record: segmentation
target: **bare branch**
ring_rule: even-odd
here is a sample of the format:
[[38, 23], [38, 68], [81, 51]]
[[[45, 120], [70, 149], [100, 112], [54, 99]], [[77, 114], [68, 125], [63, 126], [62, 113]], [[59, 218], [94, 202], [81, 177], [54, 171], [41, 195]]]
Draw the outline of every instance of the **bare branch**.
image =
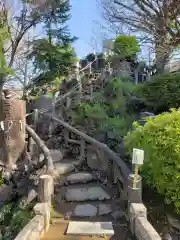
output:
[[122, 0], [100, 0], [103, 11], [103, 15], [106, 21], [112, 25], [119, 26], [127, 31], [128, 30], [135, 33], [139, 33], [144, 36], [149, 38], [150, 37], [152, 41], [152, 45], [155, 47], [156, 59], [159, 61], [163, 60], [164, 62], [168, 60], [174, 48], [178, 47], [180, 43], [180, 8], [178, 7], [180, 4], [180, 0]]

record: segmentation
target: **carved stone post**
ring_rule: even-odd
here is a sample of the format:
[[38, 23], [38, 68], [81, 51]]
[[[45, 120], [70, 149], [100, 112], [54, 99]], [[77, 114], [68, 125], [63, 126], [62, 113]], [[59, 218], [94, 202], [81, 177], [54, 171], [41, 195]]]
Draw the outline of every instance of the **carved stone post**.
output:
[[24, 153], [25, 147], [25, 126], [26, 122], [25, 118], [26, 112], [26, 105], [25, 101], [16, 99], [12, 100], [13, 99], [4, 99], [0, 100], [0, 137], [1, 155], [0, 159], [1, 159], [3, 165], [7, 166], [11, 168], [16, 162], [20, 156]]

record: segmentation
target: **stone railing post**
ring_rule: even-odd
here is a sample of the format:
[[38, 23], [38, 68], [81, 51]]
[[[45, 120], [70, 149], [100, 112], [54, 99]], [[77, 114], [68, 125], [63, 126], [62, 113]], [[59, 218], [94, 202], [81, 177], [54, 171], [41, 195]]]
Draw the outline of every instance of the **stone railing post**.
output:
[[132, 164], [134, 165], [134, 174], [130, 174], [128, 178], [128, 199], [129, 203], [142, 203], [142, 179], [140, 175], [138, 174], [139, 166], [143, 165], [144, 157], [144, 151], [140, 149], [133, 148]]
[[69, 109], [71, 105], [72, 101], [72, 99], [68, 96], [67, 95], [66, 102], [66, 108]]
[[[128, 180], [128, 199], [129, 203], [142, 203], [142, 179], [140, 175], [136, 176], [136, 179], [134, 174], [130, 174]], [[135, 183], [135, 188], [134, 185], [134, 180], [136, 184]]]
[[69, 137], [69, 130], [65, 128], [64, 131], [64, 141], [67, 147], [69, 145], [68, 141]]
[[85, 146], [85, 141], [82, 137], [81, 139], [80, 146], [80, 160], [83, 161], [85, 160], [85, 150], [86, 144]]
[[53, 178], [49, 175], [42, 175], [42, 177], [41, 175], [39, 179], [38, 194], [38, 201], [41, 203], [51, 203], [51, 198], [53, 194]]
[[48, 175], [42, 175], [41, 177], [40, 175], [38, 190], [38, 197], [39, 205], [37, 204], [35, 208], [35, 212], [38, 213], [38, 210], [44, 216], [45, 228], [47, 230], [48, 230], [50, 222], [50, 218], [51, 200], [52, 196], [54, 191], [53, 180], [52, 176]]
[[34, 109], [33, 116], [33, 122], [35, 126], [36, 126], [39, 116], [39, 114], [38, 109]]

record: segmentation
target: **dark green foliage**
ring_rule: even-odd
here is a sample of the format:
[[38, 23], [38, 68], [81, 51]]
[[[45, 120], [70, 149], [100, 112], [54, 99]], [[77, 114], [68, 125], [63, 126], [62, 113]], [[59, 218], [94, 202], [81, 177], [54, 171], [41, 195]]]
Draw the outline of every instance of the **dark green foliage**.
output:
[[64, 45], [57, 43], [49, 43], [48, 39], [39, 39], [34, 42], [33, 49], [29, 57], [33, 59], [35, 69], [38, 70], [36, 69], [43, 71], [43, 73], [37, 76], [37, 77], [32, 81], [37, 82], [37, 80], [39, 85], [46, 83], [52, 82], [57, 76], [64, 76], [68, 74], [69, 70], [72, 66], [74, 63], [76, 59], [76, 57], [75, 53], [73, 49], [70, 45]]
[[129, 103], [131, 98], [131, 94], [134, 92], [135, 86], [135, 85], [128, 81], [124, 81], [120, 79], [116, 78], [115, 78], [110, 81], [108, 81], [105, 87], [104, 92], [106, 100], [106, 102], [109, 108], [109, 115], [114, 116], [115, 114], [115, 116], [119, 114], [122, 116], [125, 116], [128, 110], [127, 107]]
[[120, 137], [124, 136], [130, 128], [132, 123], [132, 118], [130, 118], [130, 116], [123, 117], [117, 116], [113, 116], [115, 117], [107, 117], [102, 123], [101, 127], [104, 132], [111, 132], [111, 133], [114, 137], [118, 139]]
[[91, 53], [87, 55], [85, 59], [89, 62], [93, 62], [96, 58], [95, 54]]
[[131, 154], [133, 148], [139, 148], [144, 150], [145, 154], [145, 161], [142, 170], [142, 175], [147, 184], [157, 189], [157, 192], [165, 196], [165, 200], [168, 204], [173, 203], [178, 213], [180, 212], [180, 186], [179, 182], [180, 176], [180, 110], [174, 110], [169, 113], [165, 113], [149, 118], [148, 122], [144, 126], [140, 126], [136, 123], [134, 123], [134, 130], [128, 134], [125, 138], [125, 145], [129, 153]]
[[66, 24], [70, 17], [70, 8], [69, 0], [64, 1], [60, 0], [55, 1], [46, 1], [45, 6], [40, 8], [40, 12], [39, 13], [42, 25], [46, 33], [46, 37], [37, 40], [33, 42], [33, 46], [32, 51], [29, 56], [34, 62], [34, 67], [36, 72], [38, 72], [37, 76], [35, 77], [34, 82], [38, 85], [48, 84], [51, 85], [56, 77], [65, 76], [72, 70], [74, 62], [76, 61], [76, 55], [73, 48], [71, 47], [71, 43], [76, 39], [71, 36], [67, 27]]
[[166, 73], [152, 77], [151, 81], [145, 83], [141, 85], [137, 89], [137, 95], [143, 100], [146, 105], [148, 110], [150, 110], [154, 111], [158, 113], [165, 111], [167, 111], [171, 108], [178, 108], [180, 105], [180, 72], [177, 72], [173, 73]]
[[74, 119], [77, 124], [80, 123], [84, 125], [89, 124], [92, 126], [96, 126], [96, 127], [101, 125], [103, 120], [104, 121], [107, 117], [106, 111], [104, 107], [104, 106], [97, 102], [98, 103], [81, 103], [75, 111], [75, 119]]
[[7, 17], [5, 12], [4, 11], [2, 15], [0, 11], [0, 85], [3, 85], [5, 80], [5, 77], [13, 72], [11, 68], [9, 67], [8, 67], [5, 56], [5, 51], [4, 49], [6, 41], [8, 40], [10, 36], [9, 35], [7, 22], [6, 17]]
[[17, 205], [15, 201], [14, 203], [6, 202], [8, 203], [4, 203], [0, 208], [0, 224], [5, 227], [1, 230], [1, 233], [2, 235], [0, 239], [3, 240], [13, 240], [17, 235], [33, 217], [33, 212], [31, 207], [29, 206], [22, 208]]
[[66, 43], [66, 44], [70, 43], [74, 41], [74, 37], [71, 37], [68, 29], [66, 24], [67, 22], [70, 18], [71, 17], [70, 12], [71, 8], [69, 0], [53, 0], [49, 1], [46, 1], [45, 6], [39, 9], [41, 10], [40, 14], [41, 18], [41, 22], [42, 22], [47, 35], [48, 37], [52, 39], [56, 39], [59, 43]]
[[99, 93], [93, 93], [94, 97], [93, 101], [89, 101], [81, 103], [75, 110], [74, 119], [74, 124], [80, 124], [85, 126], [89, 126], [90, 131], [92, 128], [97, 130], [95, 131], [106, 132], [112, 132], [114, 137], [123, 136], [131, 127], [131, 125], [135, 117], [133, 113], [129, 114], [127, 107], [127, 105], [130, 100], [131, 93], [134, 91], [134, 87], [132, 83], [128, 82], [129, 81], [125, 82], [120, 79], [115, 78], [108, 82], [104, 88]]

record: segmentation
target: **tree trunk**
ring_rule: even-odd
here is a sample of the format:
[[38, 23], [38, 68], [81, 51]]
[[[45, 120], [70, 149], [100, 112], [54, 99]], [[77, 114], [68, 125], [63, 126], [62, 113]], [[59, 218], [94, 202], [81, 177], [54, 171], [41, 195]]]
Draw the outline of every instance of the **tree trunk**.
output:
[[0, 99], [0, 137], [1, 155], [0, 160], [2, 164], [6, 166], [11, 168], [17, 161], [24, 152], [25, 148], [25, 120], [26, 108], [25, 101], [14, 99], [16, 100], [8, 99]]
[[164, 38], [162, 41], [158, 41], [155, 45], [155, 50], [156, 64], [156, 68], [158, 73], [163, 73], [165, 70], [166, 63], [167, 65], [170, 59], [170, 56], [172, 52], [172, 49], [166, 44], [164, 44], [164, 40], [165, 42]]
[[3, 74], [0, 74], [0, 100], [4, 98], [3, 87], [5, 80], [5, 78]]

